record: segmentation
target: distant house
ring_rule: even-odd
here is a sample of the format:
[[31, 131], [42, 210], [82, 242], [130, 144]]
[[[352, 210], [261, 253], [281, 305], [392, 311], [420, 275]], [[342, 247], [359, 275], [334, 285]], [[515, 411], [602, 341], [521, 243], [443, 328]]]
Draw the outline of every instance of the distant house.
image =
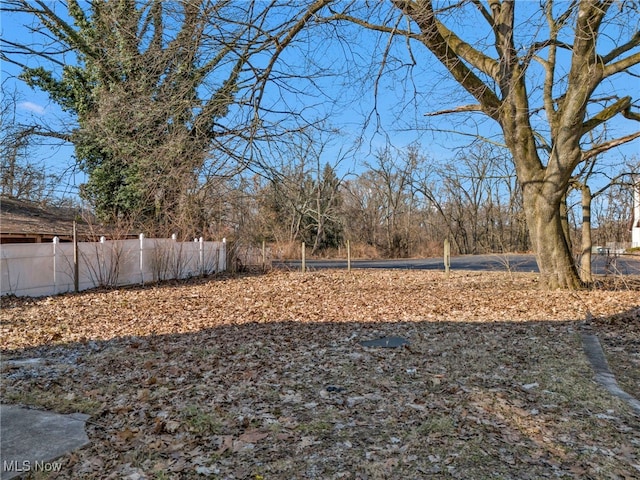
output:
[[78, 213], [75, 209], [48, 206], [44, 207], [36, 203], [2, 196], [0, 200], [0, 244], [15, 243], [35, 243], [52, 242], [54, 237], [58, 237], [61, 242], [73, 241], [73, 221], [77, 220], [77, 228], [78, 238], [85, 241], [96, 240], [99, 235], [88, 223], [80, 219]]

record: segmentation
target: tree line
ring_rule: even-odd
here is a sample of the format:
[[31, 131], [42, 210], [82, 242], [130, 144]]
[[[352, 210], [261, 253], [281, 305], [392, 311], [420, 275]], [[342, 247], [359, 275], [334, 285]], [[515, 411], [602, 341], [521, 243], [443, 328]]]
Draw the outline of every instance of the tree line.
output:
[[[230, 180], [218, 188], [219, 195], [210, 197], [213, 222], [203, 224], [200, 229], [213, 238], [225, 237], [257, 247], [265, 240], [277, 256], [294, 258], [300, 255], [300, 243], [304, 242], [311, 254], [323, 257], [346, 256], [345, 247], [348, 240], [355, 256], [366, 258], [395, 258], [441, 256], [444, 240], [449, 238], [454, 254], [474, 254], [520, 252], [532, 251], [521, 192], [507, 151], [481, 144], [463, 151], [451, 159], [437, 160], [428, 156], [420, 145], [415, 144], [403, 149], [386, 148], [378, 151], [355, 173], [345, 173], [339, 162], [324, 162], [307, 149], [299, 149], [300, 158], [291, 157], [275, 179], [254, 175]], [[592, 196], [593, 245], [628, 245], [632, 203], [631, 177], [623, 173]], [[574, 190], [568, 205], [567, 219], [573, 254], [579, 256], [583, 226], [581, 190]], [[621, 172], [638, 171], [640, 162], [635, 158], [620, 166]]]
[[[522, 193], [507, 150], [479, 142], [448, 159], [435, 160], [419, 143], [400, 149], [389, 146], [374, 153], [353, 172], [343, 167], [341, 159], [327, 161], [322, 140], [306, 138], [306, 142], [296, 144], [282, 159], [276, 175], [242, 173], [226, 176], [211, 176], [191, 200], [193, 214], [164, 226], [134, 223], [128, 218], [111, 220], [117, 230], [142, 229], [147, 235], [168, 236], [175, 233], [181, 238], [227, 239], [256, 247], [265, 241], [278, 256], [295, 257], [300, 254], [300, 243], [304, 241], [312, 255], [323, 256], [345, 255], [346, 241], [350, 242], [354, 255], [366, 258], [397, 258], [441, 255], [444, 238], [450, 240], [453, 254], [524, 252], [532, 249], [524, 211]], [[83, 205], [79, 200], [56, 194], [62, 182], [60, 176], [47, 174], [45, 169], [30, 160], [34, 146], [14, 123], [15, 97], [4, 95], [0, 119], [3, 126], [0, 195], [45, 204], [75, 206], [90, 222], [95, 222], [95, 207]], [[640, 171], [640, 159], [633, 157], [600, 174], [600, 188], [589, 194], [593, 245], [625, 245], [629, 240], [634, 172]], [[587, 181], [597, 173], [592, 169], [576, 177], [567, 215], [573, 254], [578, 255], [583, 235], [583, 191]]]
[[[79, 193], [103, 222], [138, 224], [160, 232], [191, 225], [212, 228], [228, 216], [220, 193], [232, 193], [238, 200], [236, 229], [255, 223], [259, 211], [274, 217], [260, 235], [309, 241], [316, 253], [352, 235], [387, 255], [408, 255], [438, 228], [460, 253], [530, 248], [535, 252], [543, 285], [552, 288], [579, 288], [591, 282], [590, 274], [579, 268], [574, 253], [576, 231], [591, 231], [592, 176], [604, 153], [639, 139], [640, 130], [609, 128], [614, 118], [632, 124], [640, 120], [635, 90], [623, 81], [640, 62], [639, 8], [633, 1], [520, 2], [471, 0], [454, 3], [419, 0], [372, 2], [326, 0], [257, 2], [132, 0], [53, 3], [42, 0], [5, 0], [1, 13], [25, 20], [35, 39], [2, 37], [2, 60], [20, 68], [19, 80], [43, 92], [64, 111], [67, 121], [54, 127], [42, 123], [28, 126], [20, 132], [63, 140], [74, 145], [76, 166], [88, 177]], [[408, 130], [447, 130], [504, 146], [508, 154], [494, 155], [472, 148], [443, 165], [414, 147], [399, 156], [390, 146], [374, 153], [358, 178], [339, 178], [337, 169], [319, 167], [317, 158], [296, 154], [296, 149], [319, 150], [305, 142], [316, 131], [332, 134], [326, 123], [344, 105], [340, 88], [346, 82], [365, 85], [375, 99], [362, 127], [380, 129], [382, 89], [392, 90], [400, 102], [392, 112], [395, 123]], [[573, 192], [581, 192], [579, 226], [570, 226]], [[638, 182], [636, 168], [608, 183]], [[578, 249], [586, 260], [591, 237], [583, 234]], [[282, 164], [282, 155], [292, 154], [301, 164]], [[442, 117], [461, 119], [437, 126], [431, 119]], [[244, 195], [246, 187], [257, 195]]]

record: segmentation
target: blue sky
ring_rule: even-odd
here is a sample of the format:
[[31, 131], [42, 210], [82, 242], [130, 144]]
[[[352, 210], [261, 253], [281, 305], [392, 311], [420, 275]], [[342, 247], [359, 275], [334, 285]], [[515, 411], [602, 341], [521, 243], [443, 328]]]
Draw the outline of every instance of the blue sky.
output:
[[[1, 79], [3, 86], [3, 90], [9, 94], [17, 92], [16, 121], [22, 124], [47, 124], [53, 126], [60, 125], [60, 119], [69, 118], [54, 102], [50, 101], [48, 95], [38, 90], [31, 89], [15, 77], [21, 72], [19, 67], [10, 63], [1, 61]], [[64, 181], [56, 190], [56, 194], [61, 196], [74, 195], [78, 184], [84, 181], [84, 176], [79, 172], [74, 173], [73, 146], [54, 139], [39, 138], [37, 147], [30, 149], [30, 161], [42, 167], [46, 172], [58, 175], [64, 175]], [[13, 41], [28, 39], [32, 36], [22, 24], [29, 24], [29, 19], [25, 17], [20, 18], [2, 13], [0, 17], [0, 35]]]
[[[329, 115], [330, 125], [339, 129], [341, 134], [331, 141], [325, 152], [326, 162], [333, 163], [339, 151], [348, 149], [359, 139], [363, 140], [352, 158], [345, 160], [339, 167], [345, 171], [360, 171], [362, 162], [370, 160], [370, 155], [390, 144], [396, 148], [403, 148], [414, 142], [420, 142], [426, 155], [439, 161], [446, 161], [455, 155], [456, 149], [471, 142], [471, 137], [452, 133], [459, 130], [470, 136], [479, 133], [500, 142], [499, 132], [495, 125], [480, 115], [465, 116], [457, 115], [425, 117], [425, 113], [453, 107], [470, 102], [468, 96], [453, 82], [422, 45], [412, 45], [412, 52], [419, 60], [416, 65], [410, 65], [405, 42], [397, 41], [390, 50], [390, 62], [377, 84], [377, 98], [374, 94], [374, 86], [379, 67], [378, 58], [372, 51], [381, 52], [386, 46], [386, 37], [380, 38], [369, 32], [353, 28], [347, 34], [353, 43], [347, 47], [326, 37], [307, 43], [301, 42], [282, 57], [282, 64], [302, 69], [308, 66], [338, 70], [339, 74], [317, 79], [320, 90], [305, 85], [307, 95], [295, 96], [271, 89], [272, 98], [307, 109], [309, 117]], [[43, 93], [31, 90], [14, 77], [20, 72], [16, 66], [2, 62], [2, 80], [9, 91], [14, 88], [21, 94], [18, 106], [19, 121], [26, 123], [33, 120], [56, 126], [68, 119], [67, 115]], [[47, 141], [32, 153], [47, 169], [59, 173], [73, 166], [73, 148]], [[30, 33], [21, 25], [30, 21], [26, 18], [18, 19], [2, 14], [1, 34], [4, 39], [23, 40], [30, 38]], [[602, 94], [614, 86], [618, 90], [633, 95], [637, 103], [640, 90], [637, 78], [622, 75], [617, 79], [615, 85], [604, 84]], [[640, 154], [640, 141], [636, 141], [607, 153], [608, 162], [615, 163], [622, 157]], [[610, 124], [611, 134], [622, 135], [638, 130], [638, 125], [618, 116]], [[484, 34], [470, 23], [464, 32], [479, 40]], [[83, 181], [82, 174], [69, 178], [71, 184]], [[323, 100], [320, 89], [328, 99], [339, 100], [338, 104]], [[369, 71], [362, 80], [362, 70]], [[544, 28], [537, 33], [544, 35]]]

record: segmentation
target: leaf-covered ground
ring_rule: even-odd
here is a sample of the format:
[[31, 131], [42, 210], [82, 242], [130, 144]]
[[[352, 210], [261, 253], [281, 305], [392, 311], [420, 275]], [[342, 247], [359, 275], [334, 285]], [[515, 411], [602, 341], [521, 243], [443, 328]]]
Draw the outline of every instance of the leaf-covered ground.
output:
[[[640, 478], [640, 420], [627, 405], [597, 385], [581, 347], [580, 326], [586, 317], [600, 337], [622, 387], [639, 396], [640, 292], [637, 288], [572, 292], [539, 290], [535, 275], [455, 272], [446, 280], [443, 273], [423, 271], [330, 271], [308, 273], [276, 272], [261, 276], [222, 277], [185, 284], [79, 294], [40, 299], [2, 299], [2, 401], [65, 411], [80, 411], [92, 414], [87, 427], [92, 444], [63, 458], [64, 468], [57, 478], [119, 479], [208, 478], [233, 479], [324, 479], [473, 478], [534, 479], [543, 478]], [[402, 336], [410, 342], [408, 347], [385, 349], [363, 347], [359, 342], [386, 336]]]

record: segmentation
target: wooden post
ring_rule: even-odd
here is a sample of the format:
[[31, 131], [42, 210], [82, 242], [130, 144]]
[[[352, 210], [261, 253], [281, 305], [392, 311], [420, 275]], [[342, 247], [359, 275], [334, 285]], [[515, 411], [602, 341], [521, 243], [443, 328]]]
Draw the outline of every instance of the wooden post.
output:
[[77, 229], [77, 225], [75, 220], [73, 223], [73, 256], [74, 278], [74, 289], [75, 293], [79, 293], [79, 255], [78, 248]]
[[302, 273], [305, 273], [306, 269], [306, 257], [305, 244], [306, 243], [302, 242], [301, 247], [301, 269]]
[[262, 245], [262, 268], [263, 274], [266, 270], [266, 243], [264, 239], [263, 238]]
[[444, 240], [444, 262], [446, 277], [449, 278], [450, 272], [449, 273], [450, 265], [450, 242], [448, 238]]
[[346, 244], [347, 254], [347, 264], [348, 272], [351, 272], [351, 259], [350, 244], [350, 240], [347, 240]]

